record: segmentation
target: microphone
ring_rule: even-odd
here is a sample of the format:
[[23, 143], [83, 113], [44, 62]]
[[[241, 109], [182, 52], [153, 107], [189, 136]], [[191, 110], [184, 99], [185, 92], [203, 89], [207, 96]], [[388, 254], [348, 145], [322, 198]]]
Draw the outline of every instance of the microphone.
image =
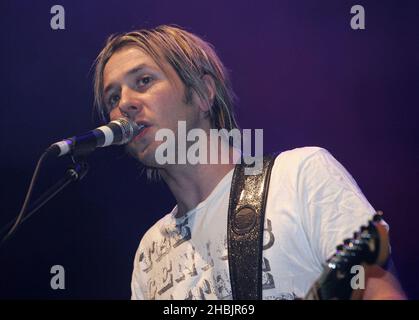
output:
[[125, 118], [119, 118], [119, 119], [112, 121], [108, 124], [97, 128], [82, 135], [71, 137], [53, 144], [46, 150], [47, 153], [52, 154], [58, 157], [71, 153], [76, 156], [83, 156], [88, 154], [98, 147], [104, 147], [112, 145], [121, 145], [130, 142], [141, 130], [144, 126], [143, 125], [139, 126], [134, 122]]

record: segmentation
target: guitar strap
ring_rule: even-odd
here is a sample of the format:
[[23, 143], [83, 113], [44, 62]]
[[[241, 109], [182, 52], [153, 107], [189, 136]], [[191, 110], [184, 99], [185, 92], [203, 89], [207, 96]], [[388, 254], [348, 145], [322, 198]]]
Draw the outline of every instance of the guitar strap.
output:
[[264, 221], [265, 209], [268, 192], [271, 171], [275, 159], [275, 155], [268, 155], [263, 157], [263, 168], [261, 173], [256, 175], [245, 175], [245, 168], [251, 167], [242, 161], [236, 166], [233, 174], [229, 204], [227, 234], [229, 271], [232, 290], [232, 296], [234, 300], [262, 300], [262, 258]]

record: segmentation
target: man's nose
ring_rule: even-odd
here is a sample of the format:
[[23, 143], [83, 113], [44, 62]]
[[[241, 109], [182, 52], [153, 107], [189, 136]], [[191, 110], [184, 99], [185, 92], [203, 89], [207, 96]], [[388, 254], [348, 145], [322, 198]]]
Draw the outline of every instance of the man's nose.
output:
[[135, 117], [141, 110], [142, 106], [142, 102], [139, 96], [139, 93], [129, 88], [123, 88], [121, 93], [120, 104], [119, 102], [119, 107], [121, 114], [131, 119], [135, 119]]

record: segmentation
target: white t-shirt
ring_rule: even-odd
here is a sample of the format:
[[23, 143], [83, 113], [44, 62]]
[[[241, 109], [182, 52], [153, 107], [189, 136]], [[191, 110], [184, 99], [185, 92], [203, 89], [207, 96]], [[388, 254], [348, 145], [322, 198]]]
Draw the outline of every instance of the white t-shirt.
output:
[[[335, 251], [335, 247], [365, 224], [375, 212], [362, 193], [350, 174], [324, 149], [316, 147], [306, 147], [283, 152], [277, 156], [272, 170], [266, 208], [264, 226], [263, 271], [263, 299], [291, 299], [304, 296], [322, 271], [322, 265]], [[229, 197], [233, 170], [222, 179], [207, 198], [181, 218], [175, 219], [176, 207], [147, 231], [141, 241], [135, 257], [131, 287], [132, 291], [132, 299], [231, 299], [231, 287], [229, 279], [227, 244], [227, 221]]]

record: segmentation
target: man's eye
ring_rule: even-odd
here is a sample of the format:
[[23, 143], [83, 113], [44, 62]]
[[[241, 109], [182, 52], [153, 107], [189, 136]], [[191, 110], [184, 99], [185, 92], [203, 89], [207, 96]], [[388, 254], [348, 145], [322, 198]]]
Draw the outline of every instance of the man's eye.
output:
[[119, 95], [115, 95], [117, 94], [110, 96], [109, 100], [108, 101], [108, 102], [111, 107], [115, 106], [115, 105], [119, 100], [119, 98], [120, 100]]
[[152, 79], [150, 76], [145, 76], [143, 77], [139, 79], [138, 78], [137, 85], [138, 87], [142, 87], [146, 86], [151, 83]]

